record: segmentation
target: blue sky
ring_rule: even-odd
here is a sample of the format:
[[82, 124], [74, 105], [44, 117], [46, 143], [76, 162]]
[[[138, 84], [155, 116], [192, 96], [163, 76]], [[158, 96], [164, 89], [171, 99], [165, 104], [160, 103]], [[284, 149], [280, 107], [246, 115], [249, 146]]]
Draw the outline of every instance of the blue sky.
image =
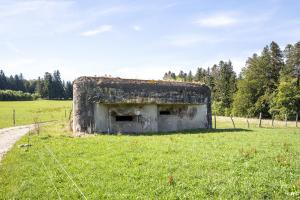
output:
[[35, 78], [43, 75], [45, 71], [53, 72], [56, 68], [60, 70], [64, 79], [70, 80], [83, 75], [97, 76], [109, 75], [127, 78], [154, 79], [160, 79], [166, 71], [170, 70], [178, 73], [180, 69], [186, 71], [190, 70], [195, 71], [197, 67], [207, 67], [219, 62], [219, 60], [231, 60], [237, 73], [245, 64], [245, 60], [255, 52], [260, 52], [264, 46], [274, 40], [283, 48], [287, 43], [294, 43], [300, 40], [300, 0], [223, 0], [150, 0], [97, 1], [91, 0], [71, 1], [48, 1], [28, 0], [24, 1], [0, 0], [0, 67], [8, 75], [22, 72], [26, 78]]

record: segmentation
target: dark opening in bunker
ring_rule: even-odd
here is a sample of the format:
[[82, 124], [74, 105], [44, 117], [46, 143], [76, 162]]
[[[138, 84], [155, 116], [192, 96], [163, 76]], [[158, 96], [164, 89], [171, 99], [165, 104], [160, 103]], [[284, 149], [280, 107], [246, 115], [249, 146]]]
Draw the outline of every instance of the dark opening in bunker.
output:
[[160, 115], [170, 115], [172, 113], [170, 111], [166, 110], [162, 111], [160, 111]]
[[116, 116], [116, 121], [133, 121], [133, 116]]

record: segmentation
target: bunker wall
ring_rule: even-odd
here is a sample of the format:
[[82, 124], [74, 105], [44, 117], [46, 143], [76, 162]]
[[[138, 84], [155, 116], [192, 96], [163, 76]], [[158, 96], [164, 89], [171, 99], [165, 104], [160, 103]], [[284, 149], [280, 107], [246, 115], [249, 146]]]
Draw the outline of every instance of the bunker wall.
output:
[[[134, 80], [114, 78], [92, 77], [80, 77], [74, 81], [73, 88], [73, 131], [89, 133], [96, 132], [117, 132], [121, 130], [127, 132], [150, 132], [178, 130], [200, 128], [211, 128], [211, 113], [210, 90], [207, 86], [189, 83], [139, 80]], [[113, 119], [113, 114], [120, 113], [124, 107], [126, 112], [139, 108], [140, 114], [134, 114], [131, 120], [130, 126], [119, 117]], [[160, 116], [160, 109], [171, 105], [175, 106], [173, 113], [168, 116]], [[196, 111], [196, 113], [191, 119], [190, 116]]]
[[157, 106], [153, 104], [144, 104], [146, 105], [139, 104], [129, 105], [123, 104], [117, 105], [119, 104], [102, 104], [96, 103], [94, 110], [94, 117], [95, 127], [93, 131], [103, 133], [137, 133], [154, 132], [158, 132], [157, 126], [158, 128], [157, 121]]
[[208, 128], [207, 108], [206, 104], [201, 104], [203, 105], [174, 105], [170, 106], [166, 105], [159, 105], [158, 108], [158, 131], [164, 132], [169, 131], [173, 131], [186, 130], [193, 129]]

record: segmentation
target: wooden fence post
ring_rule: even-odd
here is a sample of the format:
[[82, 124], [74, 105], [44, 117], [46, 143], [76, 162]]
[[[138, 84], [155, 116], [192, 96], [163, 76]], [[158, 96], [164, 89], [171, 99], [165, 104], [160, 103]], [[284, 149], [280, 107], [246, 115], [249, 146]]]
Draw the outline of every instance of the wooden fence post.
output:
[[235, 129], [235, 125], [234, 121], [232, 117], [232, 115], [230, 115], [231, 120], [233, 124], [234, 129]]
[[274, 113], [272, 116], [272, 126], [274, 129]]
[[287, 127], [287, 114], [285, 114], [285, 127]]
[[262, 113], [260, 111], [259, 120], [259, 127], [261, 127], [262, 117]]
[[247, 125], [248, 130], [250, 126], [249, 124], [248, 115], [246, 119]]
[[296, 127], [298, 127], [298, 112], [296, 115]]
[[15, 108], [13, 111], [13, 126], [17, 125], [16, 124], [16, 119]]
[[216, 127], [216, 112], [214, 115], [214, 127], [216, 130], [217, 125]]

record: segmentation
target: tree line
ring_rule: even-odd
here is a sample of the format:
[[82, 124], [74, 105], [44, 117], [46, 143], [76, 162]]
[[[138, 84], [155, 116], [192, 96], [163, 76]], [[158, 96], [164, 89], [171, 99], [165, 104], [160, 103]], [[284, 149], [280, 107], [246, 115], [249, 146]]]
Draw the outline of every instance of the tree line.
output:
[[[62, 81], [61, 76], [59, 70], [55, 70], [52, 74], [48, 72], [45, 73], [43, 78], [38, 77], [38, 79], [28, 80], [25, 79], [22, 74], [17, 75], [6, 76], [3, 70], [0, 70], [0, 90], [2, 90], [2, 94], [7, 96], [2, 96], [6, 100], [10, 100], [21, 99], [20, 97], [24, 96], [25, 99], [28, 100], [28, 94], [34, 94], [34, 98], [38, 96], [45, 99], [72, 99], [73, 95], [73, 89], [72, 84], [69, 80], [68, 82]], [[11, 91], [19, 91], [18, 93]], [[18, 96], [13, 97], [15, 95], [19, 95]]]
[[300, 53], [300, 42], [286, 45], [285, 49], [281, 50], [278, 44], [274, 41], [265, 46], [259, 55], [255, 53], [247, 59], [245, 66], [238, 75], [234, 72], [232, 64], [230, 60], [226, 62], [221, 61], [211, 67], [205, 68], [198, 67], [194, 75], [191, 70], [187, 73], [181, 70], [178, 74], [170, 71], [165, 73], [162, 79], [166, 80], [196, 82], [204, 83], [210, 87], [212, 92], [212, 111], [218, 115], [230, 115], [248, 117], [257, 117], [261, 112], [263, 117], [268, 118], [276, 118], [283, 119], [286, 114], [289, 119], [294, 119], [296, 114], [300, 114]]

